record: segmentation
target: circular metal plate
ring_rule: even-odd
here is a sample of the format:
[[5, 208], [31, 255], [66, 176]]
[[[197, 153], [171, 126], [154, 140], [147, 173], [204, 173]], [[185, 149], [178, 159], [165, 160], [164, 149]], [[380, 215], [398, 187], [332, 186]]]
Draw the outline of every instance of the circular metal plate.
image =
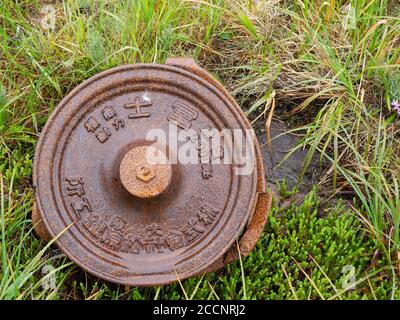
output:
[[[121, 284], [146, 286], [167, 283], [199, 274], [210, 266], [228, 250], [239, 236], [255, 207], [257, 182], [257, 169], [250, 175], [234, 175], [234, 166], [227, 164], [176, 164], [168, 173], [168, 182], [155, 198], [136, 197], [125, 188], [121, 180], [121, 172], [130, 165], [121, 164], [125, 156], [143, 144], [150, 129], [160, 129], [168, 133], [172, 122], [184, 129], [191, 128], [198, 131], [204, 128], [215, 128], [219, 130], [226, 128], [244, 130], [251, 127], [230, 96], [198, 75], [175, 66], [151, 64], [140, 64], [123, 66], [100, 73], [75, 88], [59, 105], [49, 119], [40, 137], [35, 156], [34, 177], [38, 210], [50, 235], [57, 238], [56, 243], [70, 258], [87, 271], [107, 280]], [[148, 168], [141, 168], [142, 181], [155, 181]]]

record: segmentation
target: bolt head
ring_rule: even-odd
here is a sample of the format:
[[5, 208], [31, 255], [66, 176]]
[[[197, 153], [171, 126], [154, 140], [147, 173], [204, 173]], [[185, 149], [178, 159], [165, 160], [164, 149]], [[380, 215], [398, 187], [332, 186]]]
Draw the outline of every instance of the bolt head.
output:
[[144, 182], [148, 182], [154, 178], [156, 176], [155, 171], [154, 169], [149, 166], [142, 166], [137, 169], [136, 176], [138, 179]]
[[[172, 177], [172, 167], [164, 153], [163, 153], [155, 147], [150, 145], [141, 145], [134, 147], [125, 154], [120, 163], [120, 177], [122, 184], [129, 193], [138, 198], [146, 199], [155, 197], [163, 193], [170, 185]], [[154, 154], [159, 151], [159, 155], [165, 157], [165, 163], [153, 163], [148, 160], [149, 155]]]

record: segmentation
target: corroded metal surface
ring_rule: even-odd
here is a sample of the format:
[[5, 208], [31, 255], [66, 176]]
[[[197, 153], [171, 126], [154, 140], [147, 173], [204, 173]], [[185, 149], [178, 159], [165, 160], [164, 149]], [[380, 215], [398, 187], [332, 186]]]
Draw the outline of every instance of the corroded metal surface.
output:
[[[167, 156], [160, 150], [152, 146], [136, 146], [126, 153], [121, 162], [119, 175], [122, 183], [126, 190], [132, 194], [132, 195], [142, 199], [146, 199], [159, 196], [167, 190], [171, 183], [172, 177], [172, 165], [168, 161]], [[147, 156], [152, 154], [165, 160], [161, 163], [154, 164], [147, 162]]]
[[246, 130], [250, 125], [237, 103], [219, 83], [190, 59], [168, 59], [167, 65], [149, 64], [126, 65], [103, 72], [82, 83], [63, 99], [49, 119], [41, 135], [35, 154], [34, 175], [37, 210], [50, 238], [58, 237], [55, 243], [77, 264], [93, 274], [110, 281], [127, 285], [157, 285], [172, 282], [212, 270], [237, 257], [235, 243], [243, 232], [240, 248], [241, 254], [247, 254], [255, 244], [264, 226], [271, 201], [266, 191], [264, 172], [259, 147], [256, 142], [256, 169], [250, 175], [235, 175], [233, 165], [208, 163], [190, 164], [169, 163], [171, 153], [160, 153], [168, 160], [166, 164], [148, 164], [144, 155], [151, 147], [146, 136], [150, 129], [161, 129], [168, 133], [170, 122], [182, 129], [229, 128]]
[[47, 242], [51, 240], [51, 237], [48, 232], [44, 224], [42, 218], [41, 220], [40, 215], [37, 208], [36, 202], [34, 202], [32, 209], [32, 220], [36, 234], [41, 238]]

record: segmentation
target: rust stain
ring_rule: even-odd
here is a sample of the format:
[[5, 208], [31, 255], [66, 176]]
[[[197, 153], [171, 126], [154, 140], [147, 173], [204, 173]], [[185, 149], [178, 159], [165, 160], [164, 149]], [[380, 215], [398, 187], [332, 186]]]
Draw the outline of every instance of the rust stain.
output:
[[49, 242], [51, 239], [51, 237], [48, 232], [41, 218], [37, 208], [36, 202], [34, 202], [32, 209], [32, 222], [34, 226], [34, 229], [37, 235], [43, 240]]

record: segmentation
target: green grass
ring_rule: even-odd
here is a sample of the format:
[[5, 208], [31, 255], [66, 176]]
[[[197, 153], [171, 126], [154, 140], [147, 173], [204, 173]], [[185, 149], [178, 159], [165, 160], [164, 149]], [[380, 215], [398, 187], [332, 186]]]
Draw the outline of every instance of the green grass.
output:
[[[176, 0], [96, 1], [59, 1], [55, 6], [57, 13], [55, 30], [44, 30], [40, 23], [42, 0], [19, 1], [3, 0], [0, 4], [0, 223], [1, 236], [0, 299], [117, 299], [182, 299], [186, 298], [213, 299], [399, 299], [400, 251], [400, 211], [399, 178], [400, 173], [399, 118], [390, 105], [393, 99], [400, 99], [400, 7], [397, 1], [382, 0], [278, 1], [180, 1]], [[163, 63], [170, 56], [191, 56], [220, 80], [235, 97], [255, 126], [277, 117], [284, 118], [293, 125], [291, 131], [302, 135], [302, 141], [292, 150], [307, 147], [308, 153], [304, 163], [304, 173], [316, 154], [329, 165], [315, 189], [306, 196], [301, 205], [280, 208], [281, 202], [276, 202], [263, 236], [252, 254], [216, 273], [157, 288], [133, 289], [105, 283], [83, 272], [52, 245], [47, 246], [33, 234], [30, 217], [34, 194], [31, 180], [33, 155], [38, 136], [51, 112], [64, 96], [82, 81], [103, 70], [126, 63], [153, 62]], [[346, 266], [354, 266], [356, 289], [343, 290]], [[293, 195], [284, 182], [280, 186], [281, 197], [290, 199]], [[45, 285], [53, 273], [56, 277], [56, 290]], [[43, 267], [51, 264], [50, 273], [43, 273]], [[350, 3], [352, 9], [346, 13], [344, 7]]]

